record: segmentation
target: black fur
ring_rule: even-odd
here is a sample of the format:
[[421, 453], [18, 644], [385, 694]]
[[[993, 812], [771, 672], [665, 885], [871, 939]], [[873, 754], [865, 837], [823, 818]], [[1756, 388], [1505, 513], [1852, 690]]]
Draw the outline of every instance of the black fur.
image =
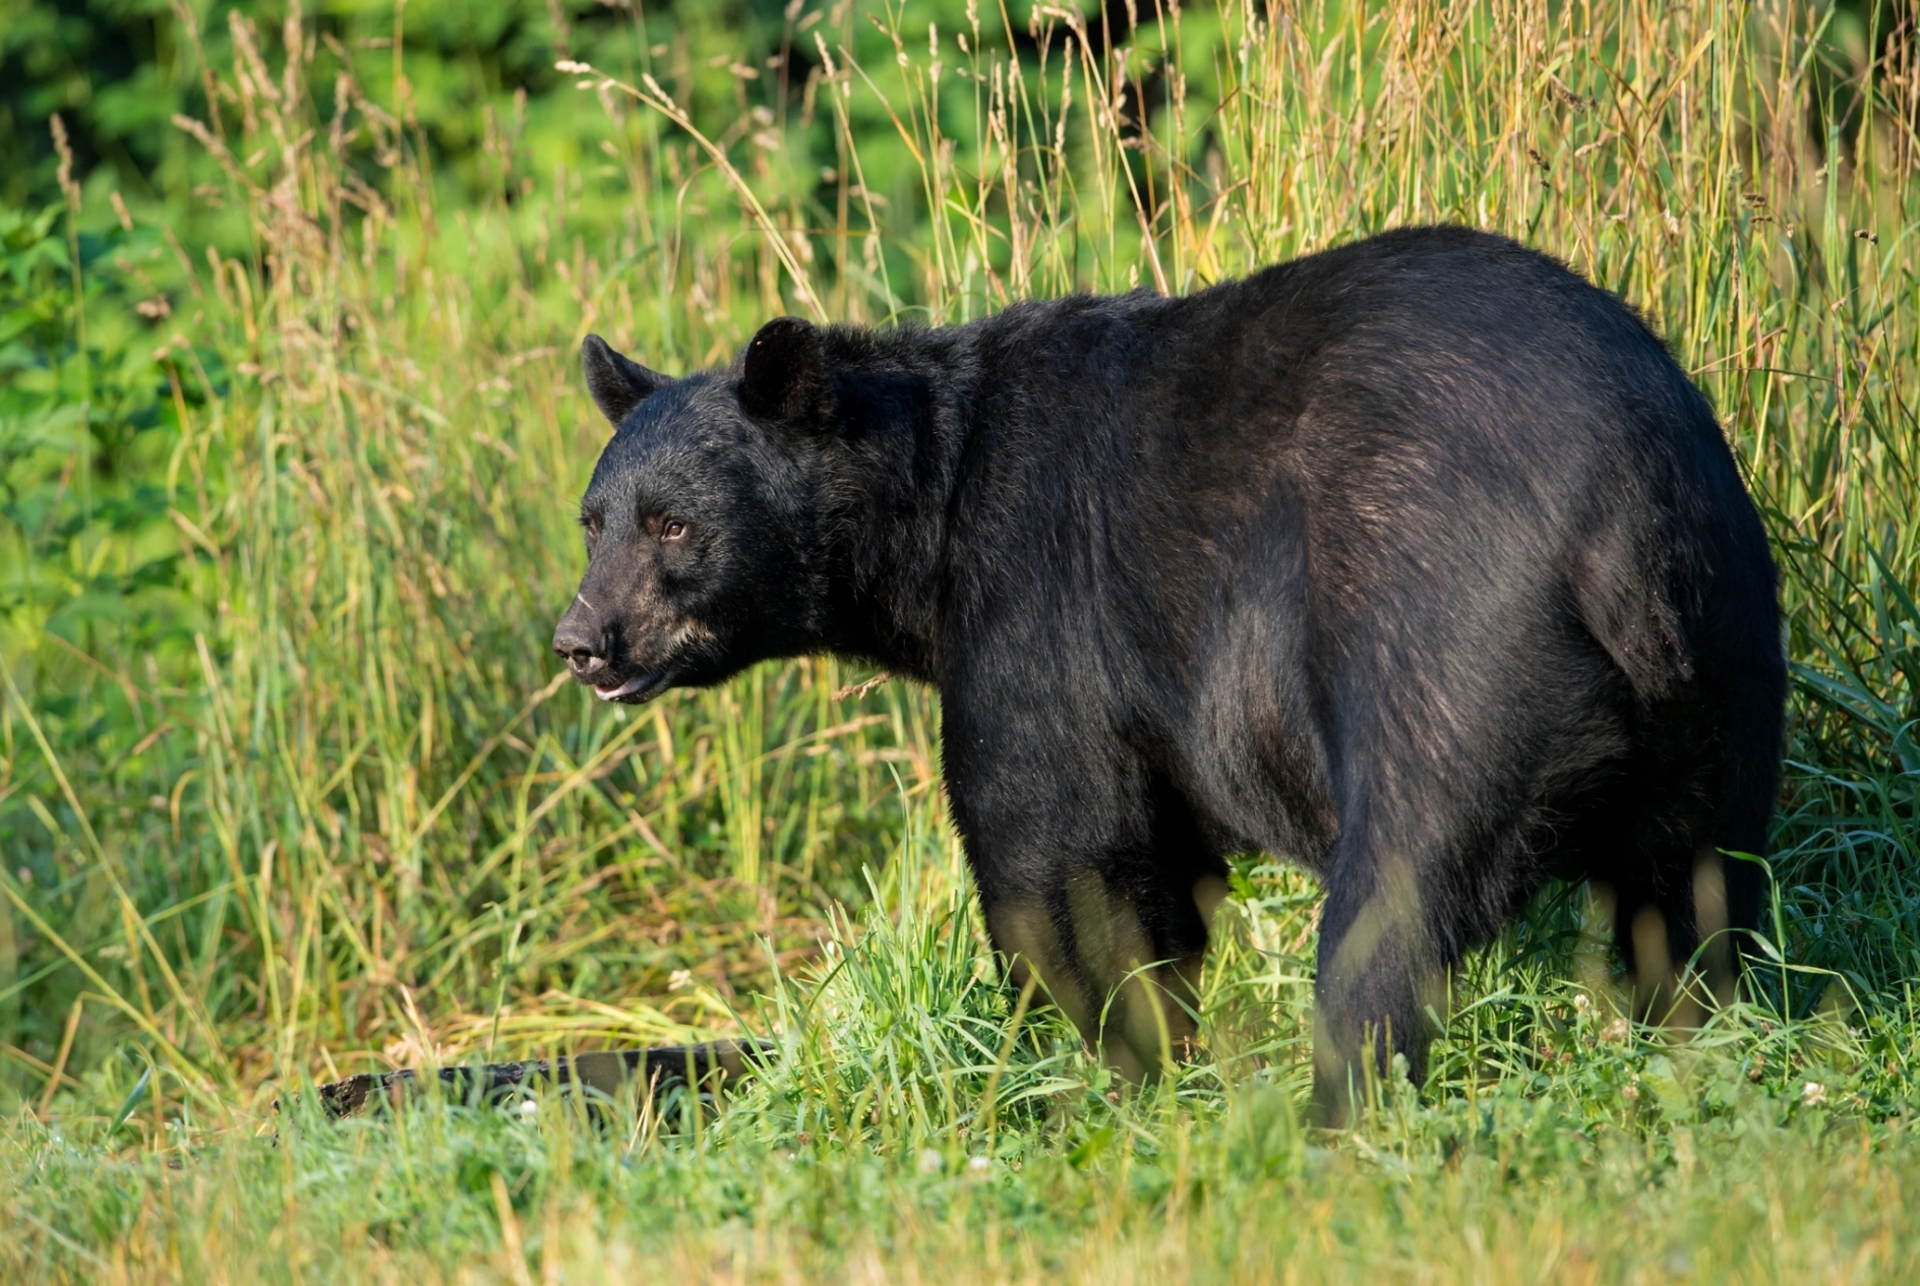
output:
[[1192, 1032], [1186, 1006], [1230, 853], [1263, 849], [1300, 860], [1324, 882], [1315, 1073], [1321, 1101], [1342, 1115], [1356, 1080], [1402, 1051], [1418, 1077], [1449, 967], [1551, 876], [1594, 879], [1612, 890], [1620, 940], [1651, 1004], [1708, 930], [1756, 925], [1761, 893], [1753, 863], [1720, 861], [1719, 850], [1763, 853], [1781, 751], [1784, 676], [1773, 567], [1762, 528], [1708, 404], [1630, 309], [1543, 256], [1469, 229], [1404, 229], [1176, 299], [1143, 293], [1028, 303], [960, 328], [882, 332], [772, 321], [733, 367], [670, 382], [643, 370], [627, 386], [665, 385], [630, 408], [600, 392], [611, 351], [588, 339], [588, 379], [616, 427], [583, 501], [591, 564], [554, 643], [601, 692], [640, 701], [672, 684], [712, 683], [761, 658], [826, 651], [872, 659], [940, 689], [947, 789], [995, 941], [1128, 1070], [1151, 1070]]

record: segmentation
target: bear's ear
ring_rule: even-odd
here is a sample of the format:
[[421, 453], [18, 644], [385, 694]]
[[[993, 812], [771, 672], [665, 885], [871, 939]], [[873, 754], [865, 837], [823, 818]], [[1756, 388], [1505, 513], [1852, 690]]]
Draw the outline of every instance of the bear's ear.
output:
[[741, 405], [749, 414], [789, 426], [813, 429], [823, 428], [833, 408], [833, 394], [820, 332], [811, 324], [796, 317], [781, 317], [764, 324], [745, 349], [740, 394]]
[[582, 364], [588, 390], [595, 404], [616, 430], [630, 413], [649, 395], [667, 386], [671, 380], [636, 363], [615, 351], [599, 335], [589, 334], [582, 343]]

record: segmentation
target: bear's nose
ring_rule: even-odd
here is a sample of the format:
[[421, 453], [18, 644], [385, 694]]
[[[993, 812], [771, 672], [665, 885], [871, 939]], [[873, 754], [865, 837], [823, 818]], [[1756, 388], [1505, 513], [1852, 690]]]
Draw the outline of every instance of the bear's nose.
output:
[[552, 640], [553, 649], [566, 659], [576, 678], [586, 679], [605, 669], [607, 662], [601, 652], [601, 634], [570, 612], [561, 621]]

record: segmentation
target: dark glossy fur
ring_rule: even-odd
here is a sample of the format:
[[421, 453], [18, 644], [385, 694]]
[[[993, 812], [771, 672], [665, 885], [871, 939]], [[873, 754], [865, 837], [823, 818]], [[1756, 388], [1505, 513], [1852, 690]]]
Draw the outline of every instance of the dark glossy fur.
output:
[[1260, 849], [1296, 858], [1324, 882], [1315, 1072], [1320, 1098], [1338, 1116], [1364, 1071], [1403, 1051], [1418, 1077], [1449, 968], [1552, 876], [1594, 879], [1612, 890], [1620, 941], [1650, 1003], [1709, 930], [1756, 925], [1761, 893], [1753, 863], [1720, 861], [1718, 850], [1763, 853], [1781, 752], [1784, 669], [1769, 547], [1708, 403], [1630, 309], [1543, 256], [1473, 230], [1402, 229], [1176, 299], [1147, 294], [1028, 303], [960, 328], [881, 332], [770, 322], [733, 367], [670, 382], [588, 340], [585, 365], [596, 399], [617, 426], [583, 502], [593, 558], [555, 642], [585, 680], [638, 701], [673, 684], [714, 682], [762, 658], [822, 651], [863, 657], [937, 686], [943, 700], [945, 781], [995, 941], [1125, 1067], [1150, 1070], [1192, 1031], [1185, 1011], [1230, 853]]

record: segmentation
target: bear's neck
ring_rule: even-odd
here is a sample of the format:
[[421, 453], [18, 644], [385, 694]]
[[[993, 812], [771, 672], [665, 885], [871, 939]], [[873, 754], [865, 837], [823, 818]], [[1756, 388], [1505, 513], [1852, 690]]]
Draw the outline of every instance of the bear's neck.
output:
[[843, 449], [829, 487], [829, 511], [839, 569], [827, 613], [827, 647], [836, 653], [870, 659], [899, 674], [938, 685], [942, 678], [943, 614], [954, 569], [948, 540], [950, 513], [965, 457], [979, 376], [971, 338], [976, 327], [873, 333], [835, 328], [830, 346]]

